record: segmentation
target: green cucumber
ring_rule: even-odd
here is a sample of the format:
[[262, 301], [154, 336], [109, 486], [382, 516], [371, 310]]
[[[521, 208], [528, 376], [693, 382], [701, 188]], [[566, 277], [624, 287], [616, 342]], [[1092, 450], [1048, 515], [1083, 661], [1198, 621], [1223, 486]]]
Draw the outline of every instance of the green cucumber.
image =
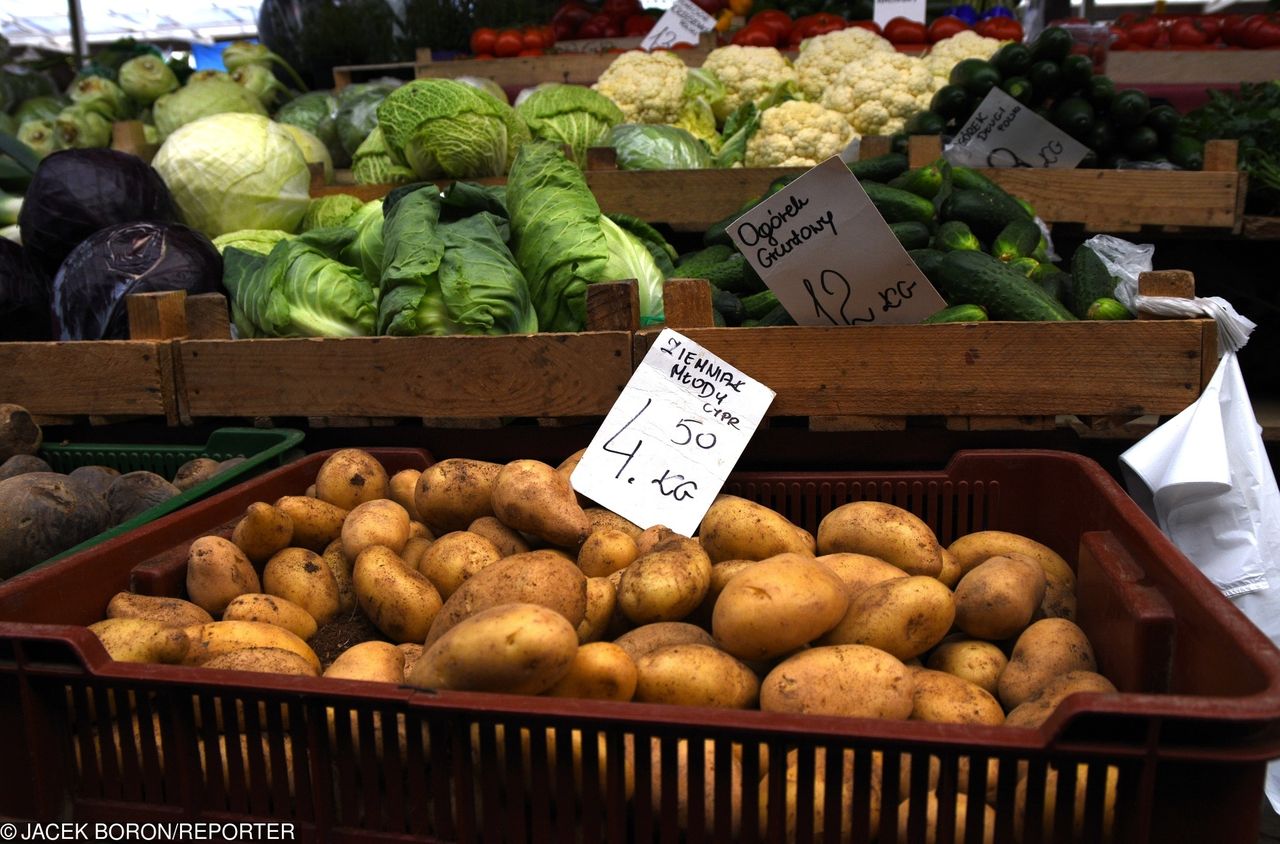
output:
[[942, 188], [943, 182], [943, 172], [937, 161], [925, 166], [907, 171], [889, 182], [888, 187], [903, 190], [924, 198], [932, 200]]
[[859, 181], [872, 181], [885, 183], [907, 171], [909, 165], [907, 155], [900, 153], [892, 152], [849, 163], [848, 168]]
[[860, 183], [879, 213], [889, 223], [914, 221], [924, 223], [932, 223], [935, 213], [933, 203], [921, 196], [882, 184], [870, 181], [865, 181]]
[[1031, 280], [1037, 283], [1049, 295], [1060, 302], [1066, 302], [1071, 293], [1071, 275], [1047, 263], [1040, 263]]
[[1068, 304], [1075, 315], [1082, 319], [1086, 316], [1089, 306], [1099, 298], [1114, 298], [1118, 279], [1110, 274], [1099, 256], [1090, 247], [1082, 245], [1076, 249], [1071, 261], [1072, 293]]
[[969, 189], [960, 189], [952, 191], [942, 204], [939, 216], [943, 221], [964, 221], [980, 239], [987, 241], [994, 239], [1009, 224], [1016, 221], [1029, 221], [1033, 218], [1015, 199], [1007, 194], [1002, 195]]
[[1020, 258], [1029, 258], [1040, 243], [1042, 236], [1038, 226], [1030, 219], [1015, 220], [1007, 224], [992, 242], [991, 254], [999, 260], [1008, 262]]
[[987, 311], [982, 306], [973, 304], [961, 304], [945, 308], [921, 320], [921, 324], [980, 322], [988, 321]]
[[1061, 303], [1051, 297], [1038, 285], [996, 259], [983, 253], [968, 251], [957, 251], [946, 254], [940, 269], [941, 292], [949, 302], [981, 304], [993, 320], [1050, 321], [1068, 321], [1076, 319]]
[[1009, 267], [1015, 270], [1029, 279], [1035, 280], [1035, 275], [1041, 264], [1033, 258], [1029, 257], [1019, 257], [1006, 262]]
[[927, 248], [908, 250], [908, 254], [917, 267], [936, 288], [938, 281], [938, 275], [942, 260], [946, 256], [943, 252], [935, 249]]
[[733, 326], [739, 325], [745, 317], [745, 307], [739, 297], [733, 293], [723, 289], [711, 288], [712, 304], [714, 311], [722, 316], [726, 325]]
[[910, 220], [909, 222], [896, 223], [890, 224], [890, 228], [905, 250], [928, 248], [933, 236], [928, 225]]
[[760, 317], [754, 324], [761, 327], [770, 326], [775, 326], [796, 325], [795, 321], [782, 305], [778, 304]]
[[776, 293], [770, 290], [765, 291], [740, 298], [744, 309], [745, 319], [760, 319], [779, 304]]
[[1108, 297], [1103, 297], [1096, 300], [1088, 307], [1085, 318], [1089, 320], [1126, 320], [1134, 318], [1133, 314], [1118, 300]]
[[958, 189], [976, 190], [999, 195], [1008, 195], [1000, 186], [975, 169], [957, 165], [952, 165], [953, 188]]
[[959, 221], [949, 221], [941, 224], [934, 238], [933, 248], [941, 252], [960, 251], [982, 251], [982, 245], [971, 229], [966, 223]]
[[734, 246], [727, 244], [715, 244], [693, 252], [687, 253], [678, 260], [676, 267], [681, 277], [696, 278], [706, 277], [700, 274], [708, 268], [718, 265], [736, 253]]

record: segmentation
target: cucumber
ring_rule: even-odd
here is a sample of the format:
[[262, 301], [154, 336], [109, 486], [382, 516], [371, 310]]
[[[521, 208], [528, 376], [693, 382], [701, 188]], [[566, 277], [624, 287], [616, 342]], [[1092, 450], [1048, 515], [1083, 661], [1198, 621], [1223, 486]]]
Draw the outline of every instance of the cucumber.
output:
[[763, 315], [754, 324], [761, 327], [770, 326], [796, 325], [795, 321], [782, 305], [778, 304]]
[[945, 308], [921, 320], [921, 324], [955, 323], [988, 321], [988, 313], [981, 305], [961, 304]]
[[1031, 280], [1035, 280], [1035, 275], [1040, 265], [1034, 258], [1026, 257], [1019, 257], [1007, 262], [1008, 266]]
[[1007, 194], [1000, 195], [969, 189], [954, 190], [943, 202], [940, 211], [940, 218], [945, 221], [964, 221], [981, 240], [989, 241], [997, 237], [1006, 226], [1015, 221], [1031, 221], [1031, 216], [1015, 199]]
[[982, 245], [967, 224], [960, 221], [949, 221], [941, 224], [934, 238], [933, 248], [941, 252], [960, 251], [982, 251]]
[[715, 244], [682, 256], [676, 264], [676, 268], [682, 277], [697, 278], [706, 277], [700, 274], [707, 269], [721, 263], [736, 253], [734, 246], [727, 244]]
[[713, 327], [728, 327], [729, 324], [726, 320], [725, 316], [718, 310], [713, 310]]
[[939, 272], [942, 294], [951, 302], [978, 304], [985, 308], [991, 319], [1030, 321], [1068, 321], [1076, 319], [1062, 304], [1051, 297], [1038, 285], [996, 259], [983, 253], [970, 251], [947, 252]]
[[722, 289], [712, 288], [712, 305], [715, 312], [722, 316], [725, 324], [731, 326], [737, 326], [745, 317], [745, 307], [739, 297], [733, 293]]
[[890, 228], [903, 247], [908, 250], [927, 248], [930, 244], [932, 236], [929, 226], [923, 223], [911, 221], [890, 224]]
[[1103, 297], [1094, 301], [1087, 309], [1085, 318], [1089, 320], [1125, 320], [1134, 318], [1132, 313], [1118, 300], [1108, 297]]
[[1035, 282], [1048, 294], [1060, 302], [1066, 302], [1071, 293], [1071, 275], [1055, 267], [1051, 264], [1041, 263], [1030, 279]]
[[977, 170], [964, 166], [952, 165], [952, 172], [953, 188], [960, 189], [976, 190], [996, 194], [1007, 194], [1002, 188]]
[[907, 171], [889, 182], [889, 187], [907, 191], [918, 196], [932, 200], [942, 188], [943, 182], [943, 173], [941, 167], [936, 162], [925, 166]]
[[762, 195], [747, 201], [740, 206], [734, 213], [711, 225], [703, 235], [703, 246], [710, 246], [719, 244], [732, 246], [732, 240], [728, 233], [728, 227], [739, 217], [769, 197], [781, 190], [797, 177], [788, 175], [779, 177], [773, 180]]
[[1029, 258], [1041, 242], [1041, 232], [1033, 220], [1015, 220], [1007, 224], [992, 242], [991, 254], [999, 260], [1008, 262], [1020, 258]]
[[740, 298], [744, 309], [744, 319], [760, 319], [779, 304], [776, 294], [771, 290], [767, 290]]
[[1086, 316], [1089, 306], [1099, 298], [1114, 298], [1115, 290], [1118, 280], [1110, 274], [1099, 256], [1089, 247], [1082, 245], [1076, 249], [1071, 261], [1072, 293], [1068, 304], [1075, 315], [1082, 319]]
[[872, 181], [885, 183], [907, 171], [909, 165], [907, 156], [901, 153], [892, 152], [881, 155], [849, 163], [848, 168], [859, 181]]
[[872, 181], [865, 181], [860, 183], [879, 212], [887, 223], [912, 222], [930, 223], [934, 220], [935, 210], [932, 202], [915, 194]]
[[942, 260], [946, 256], [943, 252], [935, 249], [924, 248], [908, 250], [908, 254], [917, 267], [936, 288], [938, 282], [938, 275]]

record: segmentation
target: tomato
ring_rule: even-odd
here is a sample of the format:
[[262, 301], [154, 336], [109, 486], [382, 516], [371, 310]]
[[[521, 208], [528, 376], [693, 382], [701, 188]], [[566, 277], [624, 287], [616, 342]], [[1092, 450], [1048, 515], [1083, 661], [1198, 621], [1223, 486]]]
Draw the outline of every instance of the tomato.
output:
[[952, 15], [944, 15], [931, 22], [927, 28], [927, 38], [930, 43], [936, 43], [963, 31], [970, 29], [969, 25], [959, 18]]
[[492, 53], [497, 36], [496, 30], [486, 27], [474, 30], [470, 37], [470, 51], [474, 54]]
[[1110, 26], [1111, 40], [1109, 49], [1115, 51], [1120, 51], [1128, 49], [1129, 45], [1129, 37], [1127, 31], [1118, 26]]
[[735, 15], [745, 17], [749, 15], [754, 4], [752, 0], [728, 0], [728, 9]]
[[1173, 46], [1182, 47], [1199, 47], [1207, 45], [1210, 39], [1200, 26], [1198, 21], [1190, 17], [1183, 17], [1174, 21], [1169, 29], [1170, 42]]
[[849, 27], [853, 27], [865, 29], [873, 32], [878, 35], [882, 35], [882, 30], [879, 24], [878, 24], [872, 20], [857, 20], [849, 22]]
[[721, 12], [729, 7], [727, 0], [692, 0], [695, 4], [709, 15], [714, 18], [718, 17]]
[[1143, 47], [1150, 47], [1154, 46], [1161, 33], [1160, 23], [1149, 17], [1134, 22], [1127, 27], [1127, 33], [1131, 44]]
[[497, 33], [496, 39], [493, 48], [494, 55], [498, 57], [509, 57], [516, 56], [524, 47], [522, 34], [517, 29], [503, 29]]
[[521, 31], [522, 49], [542, 49], [547, 46], [544, 42], [543, 35], [540, 28], [533, 26], [526, 26]]
[[555, 40], [565, 40], [574, 38], [577, 35], [578, 25], [567, 19], [553, 20], [550, 26], [553, 31]]
[[1262, 49], [1280, 46], [1280, 16], [1273, 14], [1255, 14], [1245, 21], [1244, 46], [1254, 49]]
[[656, 17], [650, 14], [630, 15], [625, 21], [623, 28], [624, 35], [629, 36], [642, 36], [648, 33], [656, 23]]
[[894, 44], [923, 44], [927, 42], [927, 33], [925, 24], [902, 17], [895, 17], [886, 23], [884, 27], [884, 37]]
[[1220, 31], [1220, 36], [1224, 43], [1233, 46], [1243, 46], [1242, 38], [1244, 25], [1246, 21], [1246, 15], [1235, 13], [1222, 15]]
[[631, 15], [639, 14], [643, 11], [640, 0], [603, 0], [600, 9], [600, 13], [607, 15], [618, 20], [624, 20]]
[[743, 46], [766, 47], [775, 47], [778, 42], [778, 36], [775, 30], [765, 25], [758, 25], [750, 24], [735, 32], [731, 39], [732, 44]]
[[1200, 28], [1208, 37], [1209, 43], [1213, 43], [1219, 40], [1223, 24], [1224, 15], [1214, 14], [1198, 15], [1196, 19]]
[[1022, 42], [1024, 35], [1023, 27], [1016, 19], [1000, 16], [995, 16], [981, 20], [973, 29], [976, 33], [985, 37], [993, 38], [1003, 41], [1011, 41]]
[[787, 13], [779, 9], [766, 9], [756, 13], [748, 20], [748, 26], [756, 25], [765, 26], [775, 31], [778, 43], [785, 43], [790, 36], [794, 23]]
[[602, 38], [619, 37], [622, 33], [622, 28], [619, 22], [609, 15], [599, 12], [582, 24], [578, 31], [578, 38]]

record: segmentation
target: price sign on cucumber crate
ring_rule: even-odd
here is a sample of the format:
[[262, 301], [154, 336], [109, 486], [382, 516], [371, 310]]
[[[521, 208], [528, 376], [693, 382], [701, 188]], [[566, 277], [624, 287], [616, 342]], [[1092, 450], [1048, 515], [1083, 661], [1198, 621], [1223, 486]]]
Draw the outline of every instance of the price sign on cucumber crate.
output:
[[[945, 301], [916, 266], [866, 192], [839, 157], [832, 157], [810, 170], [733, 222], [728, 230], [734, 242], [797, 324], [820, 326], [888, 324], [913, 324], [947, 306]], [[922, 203], [921, 214], [933, 214], [927, 199], [906, 197]]]
[[659, 19], [650, 31], [641, 42], [641, 48], [648, 51], [660, 48], [667, 48], [679, 43], [696, 45], [699, 41], [701, 34], [713, 30], [716, 20], [689, 0], [675, 0]]
[[689, 537], [693, 535], [773, 400], [774, 392], [691, 340], [667, 328], [658, 337], [607, 416], [571, 476], [574, 490], [645, 528], [659, 523]]
[[1090, 150], [998, 87], [990, 91], [944, 151], [945, 157], [954, 164], [977, 167], [1075, 168]]

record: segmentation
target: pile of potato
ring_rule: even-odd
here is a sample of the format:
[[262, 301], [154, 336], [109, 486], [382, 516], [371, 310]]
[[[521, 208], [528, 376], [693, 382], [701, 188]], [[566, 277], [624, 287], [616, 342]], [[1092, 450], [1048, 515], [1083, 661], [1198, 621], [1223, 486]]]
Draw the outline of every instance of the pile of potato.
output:
[[[203, 536], [189, 548], [185, 599], [118, 594], [92, 629], [114, 659], [375, 681], [431, 688], [984, 725], [1038, 726], [1074, 691], [1116, 691], [1098, 671], [1091, 643], [1075, 622], [1075, 576], [1069, 563], [1031, 538], [1000, 531], [972, 532], [944, 548], [921, 518], [890, 504], [865, 500], [840, 506], [823, 517], [815, 537], [765, 506], [726, 494], [715, 499], [694, 539], [655, 525], [643, 530], [616, 514], [579, 499], [568, 482], [580, 452], [557, 467], [530, 459], [501, 464], [456, 458], [390, 476], [370, 453], [347, 448], [326, 459], [307, 493], [252, 504], [229, 537]], [[325, 667], [307, 642], [319, 628], [358, 606], [384, 638], [353, 645]], [[789, 828], [794, 824], [796, 759], [788, 758]]]

